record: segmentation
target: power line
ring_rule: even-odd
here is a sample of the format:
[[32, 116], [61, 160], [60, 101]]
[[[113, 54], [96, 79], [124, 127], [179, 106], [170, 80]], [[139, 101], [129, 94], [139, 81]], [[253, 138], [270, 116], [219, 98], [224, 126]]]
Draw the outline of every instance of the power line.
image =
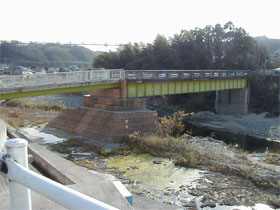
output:
[[0, 44], [3, 43], [11, 43], [24, 45], [35, 44], [56, 44], [72, 46], [97, 46], [114, 47], [118, 47], [126, 45], [124, 44], [119, 44], [121, 43], [116, 44], [100, 43], [94, 43], [96, 42], [90, 43], [83, 43], [85, 42], [77, 43], [71, 43], [73, 42], [66, 43], [62, 43], [56, 42], [58, 43], [50, 42], [29, 42], [13, 41], [6, 41], [0, 40]]

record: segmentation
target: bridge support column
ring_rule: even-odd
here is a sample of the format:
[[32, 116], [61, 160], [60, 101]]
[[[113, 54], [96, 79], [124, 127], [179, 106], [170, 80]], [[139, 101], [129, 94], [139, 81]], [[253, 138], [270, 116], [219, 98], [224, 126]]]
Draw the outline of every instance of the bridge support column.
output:
[[216, 91], [216, 95], [215, 110], [217, 114], [234, 115], [246, 115], [248, 114], [249, 94], [249, 88], [245, 88], [241, 89], [236, 89], [226, 90]]
[[100, 90], [94, 90], [90, 92], [90, 95], [85, 95], [83, 98], [83, 107], [66, 111], [49, 123], [50, 127], [54, 127], [87, 137], [109, 142], [121, 142], [124, 137], [134, 132], [138, 132], [142, 134], [148, 134], [157, 131], [158, 119], [153, 111], [146, 109], [146, 98], [136, 98], [128, 99], [127, 96], [126, 81], [121, 81], [121, 88], [116, 88]]

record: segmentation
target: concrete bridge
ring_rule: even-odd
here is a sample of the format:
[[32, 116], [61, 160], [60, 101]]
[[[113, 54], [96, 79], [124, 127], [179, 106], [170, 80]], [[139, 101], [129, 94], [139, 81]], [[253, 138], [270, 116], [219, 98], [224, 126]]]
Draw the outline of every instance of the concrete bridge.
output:
[[154, 132], [156, 129], [156, 120], [153, 112], [146, 109], [146, 102], [145, 97], [150, 96], [216, 91], [216, 101], [215, 108], [217, 113], [224, 114], [248, 114], [248, 108], [249, 94], [248, 81], [249, 71], [237, 70], [148, 70], [133, 70], [113, 69], [109, 70], [101, 70], [44, 74], [40, 74], [25, 76], [0, 76], [0, 100], [25, 97], [72, 92], [78, 92], [90, 90], [90, 94], [83, 97], [83, 107], [65, 112], [49, 124], [51, 126], [81, 135], [103, 140], [108, 141], [120, 141], [124, 135], [137, 131], [144, 133]]

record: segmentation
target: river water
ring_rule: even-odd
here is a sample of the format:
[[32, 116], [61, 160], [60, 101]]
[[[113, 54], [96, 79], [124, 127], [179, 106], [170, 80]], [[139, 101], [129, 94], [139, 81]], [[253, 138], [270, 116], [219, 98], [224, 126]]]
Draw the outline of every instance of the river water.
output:
[[254, 152], [261, 153], [268, 151], [278, 153], [276, 152], [280, 152], [280, 142], [272, 141], [267, 140], [263, 138], [259, 138], [247, 135], [242, 134], [238, 134], [222, 131], [220, 131], [216, 129], [212, 129], [204, 127], [197, 126], [193, 124], [188, 122], [184, 122], [187, 128], [192, 130], [192, 135], [195, 136], [214, 136], [215, 139], [223, 141], [228, 144], [236, 145], [244, 150], [249, 151], [250, 153]]

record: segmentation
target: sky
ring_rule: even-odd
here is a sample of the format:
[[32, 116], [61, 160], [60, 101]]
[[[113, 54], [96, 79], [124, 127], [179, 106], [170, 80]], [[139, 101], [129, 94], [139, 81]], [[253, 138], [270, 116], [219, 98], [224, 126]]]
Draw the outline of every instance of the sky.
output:
[[113, 44], [135, 42], [151, 43], [155, 38], [157, 34], [165, 35], [166, 37], [170, 37], [182, 30], [190, 30], [196, 27], [203, 28], [207, 25], [214, 25], [218, 23], [224, 25], [227, 21], [232, 21], [235, 26], [244, 28], [251, 36], [266, 36], [270, 38], [276, 38], [280, 39], [280, 0], [0, 0], [0, 40], [13, 40], [26, 41], [72, 43], [104, 43]]

